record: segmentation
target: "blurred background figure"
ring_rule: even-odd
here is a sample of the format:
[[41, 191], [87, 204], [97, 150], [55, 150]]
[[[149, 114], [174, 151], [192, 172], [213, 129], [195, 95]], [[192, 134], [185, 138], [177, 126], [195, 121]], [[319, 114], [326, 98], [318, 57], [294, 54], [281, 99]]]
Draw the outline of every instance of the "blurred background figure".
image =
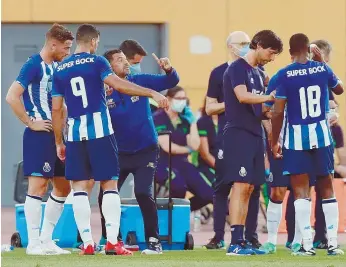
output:
[[198, 170], [193, 164], [189, 162], [188, 157], [190, 153], [199, 149], [200, 143], [200, 139], [198, 135], [197, 124], [193, 118], [187, 119], [182, 113], [187, 103], [187, 99], [185, 91], [182, 87], [177, 86], [168, 90], [167, 95], [170, 105], [169, 110], [159, 110], [154, 115], [154, 120], [157, 131], [159, 135], [159, 144], [161, 148], [159, 161], [157, 171], [157, 181], [161, 186], [166, 184], [168, 177], [168, 163], [169, 135], [160, 133], [168, 130], [172, 132], [171, 138], [172, 142], [172, 197], [179, 198], [185, 198], [187, 190], [194, 195], [190, 200], [191, 204], [191, 211], [195, 211], [212, 202], [212, 183], [204, 176]]

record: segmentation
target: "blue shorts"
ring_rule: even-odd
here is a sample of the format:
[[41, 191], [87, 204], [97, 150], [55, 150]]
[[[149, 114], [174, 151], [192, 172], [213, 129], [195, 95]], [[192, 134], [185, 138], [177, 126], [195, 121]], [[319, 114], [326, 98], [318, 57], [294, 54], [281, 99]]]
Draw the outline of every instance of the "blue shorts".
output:
[[249, 132], [241, 129], [229, 128], [224, 134], [224, 147], [223, 156], [224, 160], [223, 169], [223, 184], [229, 184], [235, 182], [241, 182], [256, 185], [262, 185], [265, 181], [264, 154], [263, 138], [260, 136], [256, 136]]
[[283, 159], [275, 159], [271, 151], [268, 151], [268, 155], [270, 166], [270, 175], [266, 179], [267, 184], [271, 187], [289, 187], [290, 185], [290, 177], [288, 176], [283, 175], [283, 166], [284, 164]]
[[54, 176], [65, 176], [65, 169], [64, 165], [58, 158], [56, 154], [56, 150], [54, 134], [53, 132], [34, 131], [27, 127], [24, 132], [23, 139], [23, 164], [24, 176], [35, 176], [40, 177], [51, 178]]
[[65, 162], [66, 168], [66, 179], [69, 180], [80, 181], [92, 179], [96, 181], [114, 180], [118, 180], [119, 176], [118, 151], [116, 141], [113, 134], [108, 136], [96, 139], [83, 141], [69, 142], [66, 143], [66, 158]]
[[296, 150], [284, 149], [283, 154], [284, 167], [283, 170], [285, 175], [291, 175], [308, 173], [309, 174], [314, 174], [317, 176], [325, 176], [329, 174], [334, 173], [334, 165], [333, 150], [332, 146], [331, 146], [321, 148], [309, 150]]

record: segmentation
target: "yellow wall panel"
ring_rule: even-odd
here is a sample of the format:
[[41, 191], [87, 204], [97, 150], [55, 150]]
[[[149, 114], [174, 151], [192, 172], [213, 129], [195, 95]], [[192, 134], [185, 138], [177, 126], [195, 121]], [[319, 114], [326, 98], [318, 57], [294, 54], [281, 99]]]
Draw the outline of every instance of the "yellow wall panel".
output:
[[1, 14], [2, 22], [27, 22], [31, 21], [31, 17], [32, 1], [30, 0], [2, 0], [2, 12]]

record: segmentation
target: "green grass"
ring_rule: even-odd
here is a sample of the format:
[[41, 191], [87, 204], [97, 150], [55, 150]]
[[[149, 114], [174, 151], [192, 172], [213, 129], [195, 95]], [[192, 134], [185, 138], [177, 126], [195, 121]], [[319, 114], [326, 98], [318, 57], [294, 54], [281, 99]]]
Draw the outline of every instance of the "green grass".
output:
[[191, 267], [196, 266], [201, 267], [224, 266], [231, 267], [235, 266], [240, 267], [273, 267], [298, 267], [302, 266], [317, 267], [346, 267], [346, 256], [327, 256], [326, 251], [322, 250], [317, 251], [317, 256], [313, 257], [305, 257], [291, 256], [288, 250], [280, 247], [275, 255], [255, 256], [239, 257], [234, 256], [230, 257], [225, 255], [225, 250], [212, 251], [201, 249], [197, 249], [193, 251], [172, 251], [166, 252], [162, 255], [141, 255], [137, 253], [132, 257], [98, 255], [92, 256], [80, 256], [77, 252], [71, 255], [55, 256], [27, 256], [24, 249], [15, 249], [15, 251], [2, 253], [2, 259], [1, 266], [6, 267], [86, 267], [92, 266], [99, 267], [131, 267], [135, 266], [166, 267]]

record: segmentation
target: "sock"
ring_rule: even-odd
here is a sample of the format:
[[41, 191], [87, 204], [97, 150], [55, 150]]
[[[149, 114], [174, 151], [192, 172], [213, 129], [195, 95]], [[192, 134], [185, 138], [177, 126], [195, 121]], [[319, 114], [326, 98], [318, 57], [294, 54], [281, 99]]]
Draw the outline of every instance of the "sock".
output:
[[338, 223], [339, 215], [338, 204], [335, 198], [330, 198], [332, 199], [323, 199], [322, 202], [322, 206], [325, 217], [326, 223], [327, 232], [328, 240], [328, 246], [338, 247], [337, 246], [337, 239]]
[[243, 241], [244, 241], [244, 225], [232, 225], [231, 228], [231, 235], [232, 233], [231, 240], [231, 244], [237, 244]]
[[268, 238], [268, 242], [269, 242], [275, 245], [277, 244], [277, 235], [282, 216], [282, 201], [278, 202], [271, 199], [270, 198], [267, 210], [267, 220]]
[[253, 191], [251, 195], [249, 200], [248, 211], [245, 224], [245, 239], [249, 241], [251, 241], [254, 239], [258, 239], [257, 231], [258, 221], [259, 208], [260, 188], [259, 186], [256, 186]]
[[228, 198], [229, 190], [224, 190], [217, 188], [219, 189], [215, 189], [214, 195], [213, 198], [213, 202], [214, 206], [213, 215], [214, 220], [213, 221], [213, 226], [215, 234], [216, 241], [219, 242], [222, 240], [224, 240], [225, 228], [226, 217], [228, 209]]
[[298, 223], [301, 234], [302, 234], [303, 242], [304, 249], [307, 251], [313, 248], [312, 237], [311, 225], [310, 221], [311, 213], [311, 203], [310, 199], [298, 199], [294, 202], [296, 217], [296, 222]]
[[105, 223], [107, 235], [107, 242], [108, 240], [111, 244], [115, 244], [119, 241], [117, 239], [119, 231], [120, 223], [121, 208], [120, 199], [118, 192], [114, 190], [107, 190], [109, 191], [104, 191], [104, 193], [102, 203], [102, 211], [105, 219]]
[[94, 243], [91, 232], [91, 222], [90, 224], [91, 212], [90, 205], [88, 197], [88, 193], [84, 191], [76, 191], [74, 192], [73, 203], [73, 209], [74, 215], [78, 230], [79, 231], [85, 247], [89, 245], [94, 245]]
[[296, 220], [295, 222], [295, 229], [294, 238], [292, 242], [292, 245], [296, 243], [301, 244], [302, 244], [302, 236], [299, 228], [299, 224]]
[[45, 208], [45, 212], [42, 227], [41, 234], [40, 238], [43, 243], [48, 243], [46, 242], [52, 241], [52, 236], [54, 228], [58, 221], [60, 217], [63, 210], [64, 204], [66, 197], [60, 197], [54, 196], [51, 192], [51, 194], [47, 202]]
[[40, 227], [42, 211], [41, 202], [42, 204], [42, 198], [37, 196], [27, 195], [26, 198], [24, 206], [24, 211], [27, 225], [28, 239], [28, 245], [36, 245], [40, 244], [39, 235], [40, 237]]
[[317, 191], [315, 187], [316, 196], [315, 211], [315, 228], [314, 226], [315, 233], [313, 242], [322, 241], [327, 240], [327, 237], [325, 217], [322, 206], [322, 199], [318, 189]]
[[293, 192], [290, 192], [289, 195], [286, 208], [286, 212], [285, 217], [286, 221], [287, 237], [287, 242], [292, 243], [294, 238], [295, 226], [295, 215], [294, 200], [295, 202]]
[[101, 221], [102, 237], [106, 239], [107, 239], [106, 228], [105, 223], [105, 219], [103, 215], [102, 208], [103, 194], [103, 190], [100, 185], [100, 188], [98, 198], [98, 204], [100, 212], [101, 217]]

